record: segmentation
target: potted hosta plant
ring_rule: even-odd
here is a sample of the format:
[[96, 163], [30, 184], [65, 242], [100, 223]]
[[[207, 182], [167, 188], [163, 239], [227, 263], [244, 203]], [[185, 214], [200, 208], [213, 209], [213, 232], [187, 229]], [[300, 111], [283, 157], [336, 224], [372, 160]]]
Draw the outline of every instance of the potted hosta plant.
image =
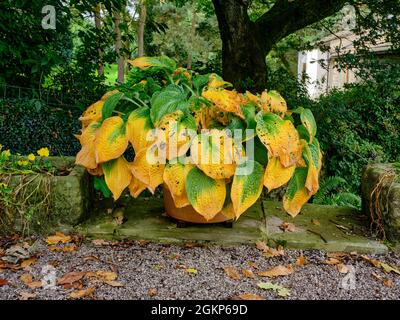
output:
[[176, 63], [165, 56], [157, 57], [142, 57], [129, 62], [133, 67], [127, 82], [114, 90], [105, 94], [99, 101], [91, 105], [81, 116], [82, 132], [77, 136], [83, 146], [76, 158], [76, 163], [85, 167], [93, 175], [97, 177], [95, 183], [117, 200], [127, 187], [133, 197], [137, 197], [146, 189], [153, 193], [159, 187], [163, 186], [166, 210], [169, 215], [183, 221], [206, 223], [236, 219], [255, 203], [262, 193], [263, 187], [270, 191], [288, 183], [282, 206], [291, 216], [296, 216], [303, 206], [318, 189], [318, 178], [321, 167], [322, 154], [316, 136], [316, 124], [310, 109], [287, 110], [286, 101], [275, 90], [258, 94], [236, 92], [230, 84], [215, 74], [199, 75], [183, 68], [177, 68]]

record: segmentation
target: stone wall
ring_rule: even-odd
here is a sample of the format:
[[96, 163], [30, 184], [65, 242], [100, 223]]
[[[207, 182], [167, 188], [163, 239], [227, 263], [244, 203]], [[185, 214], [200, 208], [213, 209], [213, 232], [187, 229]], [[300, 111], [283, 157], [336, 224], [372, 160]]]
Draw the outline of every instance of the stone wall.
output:
[[396, 242], [400, 242], [400, 177], [399, 170], [392, 164], [370, 164], [364, 168], [361, 182], [363, 205], [363, 210], [371, 220], [371, 222], [375, 221], [382, 225], [387, 239]]

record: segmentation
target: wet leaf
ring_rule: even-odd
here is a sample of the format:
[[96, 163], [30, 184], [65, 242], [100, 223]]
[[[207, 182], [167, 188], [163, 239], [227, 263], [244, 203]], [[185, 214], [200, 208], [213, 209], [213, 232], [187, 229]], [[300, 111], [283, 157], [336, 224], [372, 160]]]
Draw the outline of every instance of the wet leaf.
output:
[[279, 265], [269, 270], [262, 272], [258, 272], [259, 277], [260, 276], [267, 277], [275, 278], [274, 277], [284, 276], [292, 274], [294, 271], [294, 269], [292, 265], [284, 266], [283, 265]]
[[52, 236], [47, 237], [46, 241], [47, 243], [52, 245], [60, 243], [67, 243], [71, 241], [71, 237], [64, 234], [60, 232], [56, 232], [56, 234]]
[[230, 266], [227, 266], [223, 268], [227, 276], [232, 279], [236, 280], [240, 280], [241, 278], [240, 274], [239, 273], [234, 267]]
[[290, 296], [290, 290], [286, 288], [279, 285], [274, 284], [270, 282], [259, 282], [257, 285], [259, 288], [267, 290], [271, 290], [275, 291], [278, 295], [282, 297], [286, 297]]
[[266, 299], [258, 295], [249, 293], [244, 293], [246, 294], [242, 294], [238, 296], [237, 297], [241, 300], [266, 300]]
[[72, 292], [70, 295], [71, 298], [76, 299], [82, 298], [90, 296], [94, 293], [94, 288], [86, 288], [88, 289], [84, 289]]

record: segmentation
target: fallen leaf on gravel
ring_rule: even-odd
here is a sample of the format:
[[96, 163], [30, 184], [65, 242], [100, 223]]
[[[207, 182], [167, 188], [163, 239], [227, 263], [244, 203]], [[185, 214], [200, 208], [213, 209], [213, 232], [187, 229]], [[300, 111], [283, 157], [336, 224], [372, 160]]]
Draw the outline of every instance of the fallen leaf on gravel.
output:
[[373, 265], [374, 266], [378, 268], [381, 266], [381, 262], [378, 260], [367, 257], [369, 256], [361, 255], [362, 258]]
[[137, 241], [139, 245], [140, 246], [144, 246], [150, 243], [150, 241], [146, 240], [139, 240]]
[[85, 276], [86, 272], [69, 272], [62, 277], [58, 279], [57, 283], [60, 285], [71, 284], [82, 279]]
[[76, 251], [78, 247], [74, 244], [73, 245], [69, 245], [62, 248], [64, 249], [61, 249], [65, 252], [71, 252]]
[[341, 261], [341, 260], [334, 258], [330, 258], [326, 260], [325, 259], [324, 264], [331, 265], [336, 265], [342, 262]]
[[0, 278], [0, 287], [6, 285], [8, 285], [8, 281], [6, 279]]
[[106, 241], [102, 239], [94, 239], [96, 240], [92, 240], [92, 244], [96, 246], [99, 246], [108, 245], [111, 243], [108, 241]]
[[84, 289], [72, 292], [70, 295], [71, 298], [76, 299], [77, 299], [90, 296], [93, 294], [94, 290], [94, 288], [86, 288], [88, 289]]
[[34, 281], [26, 285], [30, 288], [33, 289], [39, 288], [43, 286], [43, 282], [41, 281]]
[[263, 251], [263, 256], [268, 257], [273, 257], [280, 256], [284, 255], [284, 250], [282, 246], [278, 246], [277, 249], [273, 248], [270, 247], [263, 242], [261, 241], [257, 241], [256, 244], [257, 249]]
[[282, 297], [286, 297], [290, 296], [290, 290], [286, 288], [279, 285], [274, 284], [270, 282], [259, 282], [257, 285], [259, 288], [267, 290], [271, 290], [275, 291], [278, 295]]
[[380, 265], [383, 270], [387, 273], [393, 272], [400, 275], [400, 271], [396, 268], [390, 265], [383, 262], [381, 262]]
[[64, 234], [60, 232], [56, 232], [55, 235], [47, 237], [46, 242], [51, 245], [57, 244], [60, 243], [67, 243], [71, 241], [71, 237]]
[[187, 273], [192, 274], [197, 274], [198, 272], [198, 270], [194, 268], [187, 268], [186, 271]]
[[242, 269], [242, 271], [243, 275], [247, 278], [254, 278], [254, 274], [252, 270], [248, 269]]
[[240, 274], [238, 272], [234, 267], [230, 266], [227, 266], [223, 268], [227, 276], [232, 279], [236, 280], [240, 280], [241, 278]]
[[21, 292], [20, 295], [20, 300], [27, 300], [35, 298], [37, 295], [35, 293]]
[[340, 263], [336, 265], [337, 269], [340, 273], [344, 273], [345, 274], [349, 272], [350, 270], [345, 264], [341, 263]]
[[349, 255], [348, 253], [342, 252], [329, 252], [331, 253], [327, 253], [327, 257], [329, 258], [340, 259], [344, 257], [348, 257]]
[[23, 260], [21, 264], [21, 267], [24, 268], [25, 268], [33, 264], [37, 261], [37, 258], [35, 257], [31, 257], [31, 258]]
[[316, 219], [313, 219], [311, 220], [312, 224], [319, 226], [320, 225], [320, 221]]
[[20, 280], [26, 285], [27, 285], [33, 282], [33, 276], [31, 274], [27, 273], [20, 275]]
[[116, 281], [105, 281], [103, 282], [113, 287], [123, 287], [124, 285], [123, 283]]
[[266, 299], [256, 294], [246, 293], [247, 294], [243, 294], [236, 296], [241, 300], [266, 300]]
[[295, 232], [296, 230], [296, 228], [294, 224], [288, 222], [284, 222], [278, 227], [285, 232]]
[[71, 283], [64, 284], [62, 285], [64, 289], [68, 290], [71, 289], [79, 290], [83, 288], [83, 282], [84, 281], [81, 280]]
[[255, 263], [251, 261], [250, 262], [249, 260], [248, 265], [254, 269], [258, 269], [258, 265]]
[[393, 282], [389, 279], [384, 279], [383, 284], [387, 287], [388, 287], [392, 286]]
[[84, 257], [84, 261], [100, 261], [99, 257], [92, 255]]
[[306, 265], [307, 263], [308, 265], [308, 262], [304, 255], [302, 254], [297, 258], [296, 263], [297, 266], [301, 266], [301, 267]]
[[157, 290], [156, 288], [152, 288], [148, 290], [148, 294], [151, 298], [152, 297], [157, 295]]
[[115, 272], [107, 271], [106, 271], [101, 270], [96, 272], [96, 277], [105, 282], [108, 281], [113, 281], [117, 278], [117, 274]]
[[31, 253], [29, 249], [29, 245], [28, 244], [26, 248], [20, 245], [13, 245], [5, 251], [5, 255], [1, 258], [2, 260], [13, 264], [17, 263], [21, 260], [30, 258], [32, 254]]
[[48, 249], [48, 250], [57, 252], [62, 251], [62, 247], [60, 247], [53, 245], [51, 245], [47, 247]]
[[288, 265], [287, 267], [282, 265], [279, 265], [269, 270], [262, 272], [258, 272], [259, 277], [260, 276], [267, 277], [273, 277], [284, 276], [292, 274], [294, 271], [294, 269], [292, 265]]

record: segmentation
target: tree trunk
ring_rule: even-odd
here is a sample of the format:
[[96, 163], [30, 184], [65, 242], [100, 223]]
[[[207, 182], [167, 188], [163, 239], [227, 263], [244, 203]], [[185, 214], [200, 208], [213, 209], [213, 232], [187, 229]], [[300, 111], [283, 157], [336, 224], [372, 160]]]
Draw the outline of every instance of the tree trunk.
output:
[[247, 6], [245, 1], [229, 0], [213, 0], [218, 21], [222, 43], [222, 56], [223, 78], [227, 81], [231, 82], [238, 91], [242, 91], [249, 89], [259, 93], [266, 88], [267, 72], [265, 58], [270, 48], [267, 42], [262, 38], [257, 25], [248, 18], [247, 11]]
[[114, 30], [116, 38], [115, 39], [115, 49], [117, 54], [118, 68], [118, 76], [117, 80], [120, 84], [124, 82], [124, 63], [125, 63], [123, 55], [121, 51], [122, 47], [121, 31], [120, 27], [121, 19], [120, 12], [116, 9], [115, 8], [114, 15], [114, 21], [115, 25]]
[[146, 19], [147, 11], [146, 6], [146, 2], [145, 0], [141, 0], [140, 3], [139, 23], [138, 30], [138, 56], [140, 57], [144, 56], [144, 35]]
[[196, 9], [194, 5], [193, 6], [193, 10], [192, 14], [191, 27], [190, 40], [190, 44], [188, 52], [187, 69], [191, 69], [192, 68], [193, 52], [195, 38], [196, 26]]
[[[101, 24], [101, 5], [100, 3], [96, 5], [95, 10], [95, 26], [98, 33], [97, 35], [99, 39], [100, 36]], [[99, 60], [98, 75], [101, 76], [104, 74], [103, 54], [103, 49], [102, 51], [100, 40], [99, 40], [98, 41], [98, 56]]]

